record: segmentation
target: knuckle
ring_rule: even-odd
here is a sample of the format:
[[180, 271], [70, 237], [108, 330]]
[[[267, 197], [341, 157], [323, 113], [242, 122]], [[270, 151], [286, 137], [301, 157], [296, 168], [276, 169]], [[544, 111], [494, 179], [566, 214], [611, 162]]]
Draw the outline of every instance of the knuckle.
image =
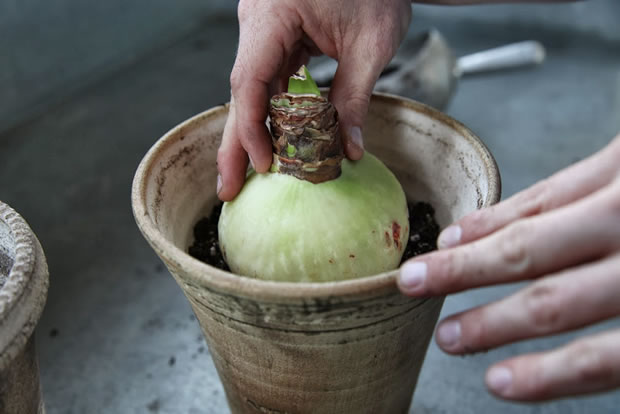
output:
[[241, 89], [242, 85], [243, 78], [240, 67], [236, 64], [233, 68], [231, 72], [230, 78], [230, 82], [231, 90], [234, 91], [238, 91]]
[[216, 162], [218, 166], [226, 162], [227, 157], [229, 152], [228, 148], [224, 145], [220, 145], [219, 149], [218, 147]]
[[531, 226], [524, 222], [517, 222], [508, 226], [504, 231], [499, 241], [498, 246], [501, 263], [507, 273], [514, 275], [520, 275], [526, 273], [532, 267], [532, 261], [529, 242], [529, 236], [532, 230]]
[[477, 227], [481, 225], [483, 225], [487, 222], [486, 217], [485, 218], [487, 212], [491, 212], [494, 208], [494, 206], [481, 210], [477, 210], [473, 212], [466, 217], [466, 219], [471, 226], [473, 227]]
[[607, 191], [604, 209], [603, 210], [604, 218], [600, 218], [600, 222], [604, 227], [602, 233], [609, 244], [607, 246], [610, 252], [618, 252], [620, 249], [620, 168], [618, 171], [618, 175], [614, 181], [606, 191]]
[[538, 332], [547, 332], [557, 330], [562, 322], [562, 318], [563, 314], [561, 304], [559, 288], [555, 285], [546, 281], [542, 281], [534, 284], [525, 291], [524, 305], [529, 319], [530, 325]]
[[567, 351], [567, 361], [568, 365], [573, 372], [574, 380], [583, 383], [606, 383], [612, 381], [615, 376], [614, 364], [608, 363], [602, 352], [594, 346], [586, 341], [582, 340], [574, 343], [570, 345]]
[[400, 30], [397, 30], [393, 20], [389, 19], [379, 23], [377, 27], [381, 27], [383, 29], [376, 33], [373, 40], [374, 45], [373, 46], [376, 51], [375, 55], [381, 58], [381, 64], [387, 64], [396, 51], [398, 47], [400, 39], [396, 36], [392, 35], [394, 34], [398, 35]]
[[380, 57], [382, 65], [387, 65], [391, 59], [396, 53], [403, 38], [406, 33], [406, 29], [401, 28], [400, 22], [402, 19], [401, 15], [395, 17], [389, 16], [389, 18], [385, 18], [376, 27], [381, 29], [376, 33], [374, 41], [374, 46], [376, 50], [376, 56]]
[[527, 217], [537, 215], [549, 209], [550, 208], [549, 201], [551, 199], [550, 194], [553, 190], [548, 178], [537, 183], [528, 190], [523, 192], [517, 196], [518, 200], [515, 204], [518, 209], [520, 217]]
[[611, 212], [615, 218], [620, 218], [620, 168], [618, 174], [613, 185], [611, 189], [610, 202], [610, 206]]
[[497, 345], [496, 336], [493, 331], [488, 322], [489, 319], [487, 315], [488, 309], [484, 307], [473, 310], [462, 319], [462, 337], [461, 341], [463, 349], [466, 353], [483, 352]]
[[549, 391], [549, 385], [543, 370], [543, 366], [541, 361], [542, 357], [530, 355], [528, 356], [518, 357], [513, 366], [514, 371], [517, 373], [516, 389], [518, 390], [518, 394], [528, 399], [540, 399], [545, 397]]
[[349, 97], [349, 103], [352, 107], [356, 108], [365, 107], [368, 103], [371, 95], [369, 91], [365, 90], [358, 89], [358, 90], [353, 91]]
[[441, 255], [441, 252], [437, 264], [437, 274], [430, 278], [431, 284], [438, 292], [454, 291], [463, 288], [465, 281], [465, 274], [464, 263], [468, 262], [462, 258], [467, 256], [467, 249], [460, 249], [461, 251], [466, 250], [462, 253], [458, 253], [454, 252], [450, 254]]
[[489, 230], [493, 228], [495, 222], [494, 218], [498, 208], [498, 204], [490, 207], [478, 210], [476, 210], [463, 218], [461, 222], [462, 226], [467, 228], [467, 232], [470, 232], [474, 234], [486, 234]]
[[370, 91], [358, 89], [350, 92], [345, 103], [345, 109], [349, 114], [350, 117], [355, 117], [354, 121], [361, 121], [365, 115], [370, 99]]

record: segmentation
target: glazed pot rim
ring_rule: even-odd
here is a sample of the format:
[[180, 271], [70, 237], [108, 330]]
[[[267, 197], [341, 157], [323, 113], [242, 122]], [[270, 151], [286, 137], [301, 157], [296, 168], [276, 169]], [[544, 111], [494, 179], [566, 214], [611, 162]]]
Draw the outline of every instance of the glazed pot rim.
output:
[[[230, 104], [226, 103], [209, 109], [190, 118], [172, 128], [151, 147], [140, 163], [134, 177], [131, 197], [134, 216], [140, 230], [150, 244], [168, 265], [185, 270], [183, 277], [190, 277], [191, 281], [205, 287], [246, 297], [280, 301], [288, 299], [293, 300], [310, 297], [332, 297], [373, 295], [380, 291], [395, 290], [398, 269], [362, 278], [331, 282], [289, 282], [267, 281], [239, 275], [219, 269], [194, 258], [179, 248], [163, 236], [148, 213], [146, 202], [146, 189], [148, 178], [156, 164], [159, 155], [175, 142], [174, 137], [179, 135], [177, 131], [190, 129], [194, 125], [223, 111], [227, 111]], [[483, 208], [499, 201], [501, 193], [501, 185], [499, 171], [495, 160], [485, 145], [473, 132], [460, 122], [427, 105], [403, 97], [382, 93], [373, 93], [372, 100], [400, 106], [425, 115], [457, 131], [475, 150], [483, 164], [489, 178], [487, 197], [482, 203]]]

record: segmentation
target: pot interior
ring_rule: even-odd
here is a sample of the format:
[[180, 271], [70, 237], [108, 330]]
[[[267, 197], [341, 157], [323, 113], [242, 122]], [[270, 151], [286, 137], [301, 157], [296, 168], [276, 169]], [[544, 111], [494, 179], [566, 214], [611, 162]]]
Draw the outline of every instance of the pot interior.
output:
[[7, 224], [0, 220], [0, 287], [1, 289], [7, 279], [14, 262], [14, 241], [9, 228]]
[[[365, 148], [382, 160], [399, 179], [410, 201], [426, 201], [434, 206], [438, 223], [443, 227], [473, 210], [499, 201], [499, 176], [494, 160], [481, 142], [464, 126], [439, 112], [423, 105], [391, 96], [373, 96], [364, 130]], [[172, 129], [151, 151], [143, 163], [143, 169], [137, 173], [144, 176], [143, 191], [145, 213], [162, 236], [185, 253], [193, 240], [193, 227], [198, 220], [208, 214], [218, 201], [216, 195], [216, 157], [228, 111], [228, 106], [219, 106], [199, 115]]]

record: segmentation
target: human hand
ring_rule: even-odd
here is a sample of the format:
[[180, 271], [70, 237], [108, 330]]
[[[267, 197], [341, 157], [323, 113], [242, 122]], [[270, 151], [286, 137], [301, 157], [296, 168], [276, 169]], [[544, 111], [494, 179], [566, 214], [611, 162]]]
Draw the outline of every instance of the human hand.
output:
[[231, 74], [231, 103], [221, 145], [218, 152], [218, 197], [225, 201], [233, 199], [239, 193], [244, 181], [249, 155], [253, 168], [260, 173], [268, 171], [272, 162], [271, 140], [265, 123], [269, 98], [284, 89], [287, 78], [313, 55], [323, 53], [337, 60], [339, 64], [330, 93], [330, 100], [338, 111], [345, 152], [348, 158], [355, 160], [362, 158], [363, 150], [361, 130], [374, 84], [385, 66], [391, 59], [405, 34], [411, 18], [411, 0], [352, 0], [348, 2], [329, 0], [300, 1], [288, 0], [240, 0], [238, 8], [240, 31], [238, 54]]
[[[477, 287], [526, 280], [535, 281], [509, 297], [448, 317], [439, 324], [436, 334], [438, 345], [447, 353], [462, 354], [485, 350], [520, 340], [553, 334], [579, 328], [620, 315], [620, 134], [603, 150], [495, 206], [474, 212], [445, 229], [438, 239], [440, 251], [416, 257], [401, 266], [398, 284], [403, 293], [413, 296], [441, 295]], [[518, 356], [496, 364], [487, 371], [486, 382], [492, 392], [502, 398], [527, 401], [544, 400], [620, 387], [620, 329], [579, 339], [555, 350]]]

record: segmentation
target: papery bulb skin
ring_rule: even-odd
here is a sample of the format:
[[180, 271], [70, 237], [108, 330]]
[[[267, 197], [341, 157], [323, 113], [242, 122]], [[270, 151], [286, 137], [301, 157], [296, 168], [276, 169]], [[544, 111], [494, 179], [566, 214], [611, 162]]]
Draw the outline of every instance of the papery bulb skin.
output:
[[381, 161], [367, 152], [360, 161], [353, 162], [345, 160], [339, 132], [337, 112], [331, 103], [320, 95], [306, 68], [302, 67], [289, 83], [289, 92], [272, 97], [269, 111], [274, 161], [270, 173], [262, 174], [251, 173], [239, 195], [232, 201], [224, 204], [218, 225], [220, 248], [229, 268], [236, 274], [267, 280], [297, 282], [323, 282], [344, 280], [367, 276], [395, 269], [399, 264], [409, 237], [408, 211], [406, 197], [398, 180]]

